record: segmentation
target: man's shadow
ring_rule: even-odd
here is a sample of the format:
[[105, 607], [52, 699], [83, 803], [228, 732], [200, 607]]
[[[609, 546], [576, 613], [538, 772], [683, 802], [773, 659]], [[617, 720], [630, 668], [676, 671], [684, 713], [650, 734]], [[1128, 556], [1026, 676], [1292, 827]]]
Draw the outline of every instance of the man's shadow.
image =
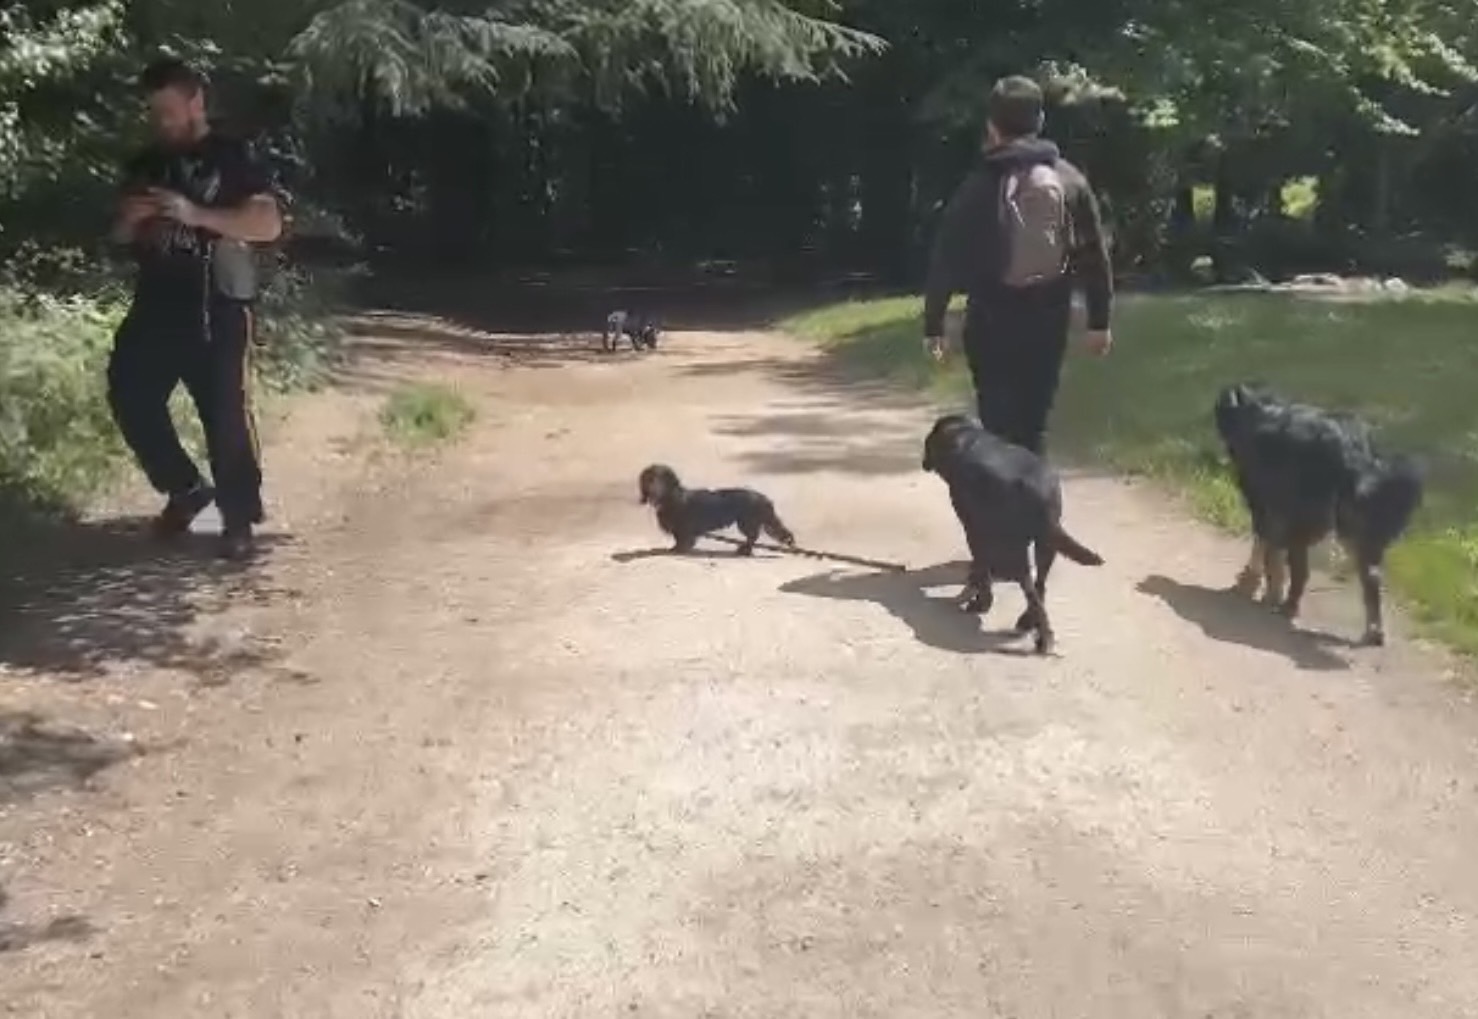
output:
[[[786, 593], [833, 600], [874, 602], [910, 628], [919, 642], [953, 654], [997, 654], [1015, 656], [1034, 656], [1029, 637], [1011, 632], [992, 632], [983, 628], [981, 617], [962, 611], [954, 597], [963, 586], [969, 564], [965, 562], [949, 562], [915, 571], [903, 572], [887, 571], [859, 574], [835, 570], [790, 582], [780, 588]], [[949, 587], [949, 594], [932, 595], [930, 588]], [[1001, 597], [993, 612], [1007, 613]], [[997, 585], [998, 595], [1005, 595], [1007, 585]]]
[[1199, 627], [1206, 636], [1215, 641], [1239, 645], [1284, 656], [1298, 668], [1313, 671], [1337, 671], [1350, 669], [1349, 662], [1330, 651], [1329, 646], [1354, 647], [1353, 642], [1329, 635], [1311, 633], [1295, 629], [1271, 609], [1229, 589], [1217, 589], [1187, 584], [1162, 576], [1150, 576], [1137, 585], [1139, 591], [1162, 601], [1183, 619]]
[[0, 664], [81, 681], [103, 673], [113, 663], [134, 661], [157, 667], [212, 673], [262, 664], [263, 653], [238, 648], [224, 652], [192, 641], [188, 630], [197, 619], [239, 604], [265, 604], [276, 595], [260, 569], [285, 539], [267, 534], [259, 535], [257, 555], [245, 563], [217, 559], [215, 538], [193, 533], [165, 543], [150, 535], [147, 520], [121, 519], [96, 522], [54, 522], [26, 528], [24, 547], [0, 550]]

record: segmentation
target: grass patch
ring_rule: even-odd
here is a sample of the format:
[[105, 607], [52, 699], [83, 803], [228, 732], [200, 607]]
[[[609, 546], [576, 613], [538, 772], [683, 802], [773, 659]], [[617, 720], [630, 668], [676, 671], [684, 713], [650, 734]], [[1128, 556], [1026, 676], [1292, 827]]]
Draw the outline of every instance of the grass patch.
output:
[[[1114, 326], [1120, 344], [1106, 361], [1070, 357], [1053, 422], [1053, 446], [1069, 458], [1155, 479], [1184, 495], [1200, 517], [1227, 528], [1245, 529], [1246, 521], [1212, 427], [1209, 409], [1220, 386], [1251, 377], [1273, 384], [1294, 397], [1361, 414], [1380, 429], [1386, 445], [1427, 456], [1432, 471], [1427, 503], [1410, 533], [1392, 552], [1387, 566], [1393, 587], [1433, 635], [1465, 653], [1478, 653], [1478, 398], [1478, 360], [1472, 352], [1478, 305], [1471, 290], [1445, 290], [1398, 300], [1335, 302], [1285, 296], [1125, 296]], [[827, 307], [789, 321], [788, 330], [837, 348], [838, 356], [886, 377], [925, 388], [936, 396], [963, 397], [970, 389], [961, 358], [936, 368], [920, 350], [920, 302], [906, 299]]]
[[425, 446], [449, 441], [463, 433], [475, 418], [475, 409], [469, 401], [456, 391], [435, 384], [419, 383], [403, 386], [390, 395], [381, 411], [381, 422], [387, 434], [396, 442], [410, 446]]

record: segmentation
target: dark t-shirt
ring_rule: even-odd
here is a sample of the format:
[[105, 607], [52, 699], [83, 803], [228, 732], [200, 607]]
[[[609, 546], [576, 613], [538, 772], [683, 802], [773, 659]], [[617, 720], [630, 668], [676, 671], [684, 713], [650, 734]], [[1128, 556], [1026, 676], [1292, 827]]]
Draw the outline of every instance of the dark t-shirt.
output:
[[[188, 149], [178, 151], [152, 146], [132, 157], [124, 168], [123, 187], [126, 194], [154, 187], [176, 191], [200, 206], [215, 208], [235, 207], [259, 193], [277, 194], [273, 174], [244, 141], [212, 132]], [[138, 266], [134, 305], [146, 305], [152, 309], [197, 306], [209, 297], [211, 246], [217, 234], [155, 217], [141, 224], [132, 247]]]

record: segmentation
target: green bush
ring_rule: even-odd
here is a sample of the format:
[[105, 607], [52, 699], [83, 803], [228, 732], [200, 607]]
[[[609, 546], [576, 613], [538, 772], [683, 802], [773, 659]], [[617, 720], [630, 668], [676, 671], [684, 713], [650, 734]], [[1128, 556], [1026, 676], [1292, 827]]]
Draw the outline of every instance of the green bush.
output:
[[349, 281], [357, 270], [311, 271], [288, 261], [285, 256], [279, 256], [263, 287], [259, 308], [261, 353], [256, 362], [262, 383], [277, 391], [316, 388], [330, 376], [342, 357], [344, 333], [336, 317]]
[[107, 407], [104, 374], [112, 333], [121, 317], [121, 306], [83, 299], [24, 295], [13, 290], [0, 290], [0, 496], [5, 503], [51, 509], [73, 508], [95, 494], [107, 483], [124, 450]]
[[[106, 397], [106, 366], [113, 333], [126, 310], [127, 292], [115, 281], [68, 286], [73, 296], [58, 296], [35, 286], [37, 257], [11, 263], [0, 283], [0, 512], [75, 513], [115, 481], [128, 454], [112, 420]], [[340, 356], [342, 333], [334, 318], [338, 279], [318, 277], [298, 267], [281, 264], [269, 275], [259, 308], [261, 352], [257, 359], [258, 384], [276, 393], [318, 385], [327, 378]], [[182, 388], [176, 392], [172, 407], [186, 444], [203, 460], [203, 443], [198, 421]], [[48, 269], [69, 261], [54, 253], [44, 261]], [[74, 293], [85, 288], [91, 296]]]
[[390, 395], [381, 411], [382, 426], [393, 440], [405, 446], [426, 446], [448, 441], [460, 436], [475, 419], [475, 407], [458, 392], [436, 384], [417, 383], [403, 386]]

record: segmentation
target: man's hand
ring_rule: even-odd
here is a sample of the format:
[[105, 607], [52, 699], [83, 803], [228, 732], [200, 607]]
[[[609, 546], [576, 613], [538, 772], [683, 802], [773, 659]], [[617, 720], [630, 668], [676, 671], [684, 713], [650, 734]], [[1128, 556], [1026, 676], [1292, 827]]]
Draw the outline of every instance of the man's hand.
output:
[[1113, 348], [1113, 336], [1110, 330], [1091, 330], [1086, 333], [1084, 342], [1089, 354], [1100, 357], [1108, 355]]
[[118, 214], [111, 232], [112, 239], [118, 243], [130, 243], [134, 241], [141, 226], [149, 219], [159, 214], [158, 204], [153, 197], [146, 194], [132, 193], [125, 196], [120, 203]]
[[152, 196], [146, 194], [135, 193], [127, 195], [123, 198], [120, 209], [120, 219], [129, 224], [136, 224], [149, 217], [158, 214], [159, 210], [158, 204]]
[[197, 227], [201, 225], [202, 209], [183, 195], [163, 189], [151, 189], [147, 195], [156, 203], [159, 215], [188, 227]]
[[937, 362], [943, 361], [945, 354], [945, 341], [942, 336], [924, 337], [924, 348], [928, 356]]

